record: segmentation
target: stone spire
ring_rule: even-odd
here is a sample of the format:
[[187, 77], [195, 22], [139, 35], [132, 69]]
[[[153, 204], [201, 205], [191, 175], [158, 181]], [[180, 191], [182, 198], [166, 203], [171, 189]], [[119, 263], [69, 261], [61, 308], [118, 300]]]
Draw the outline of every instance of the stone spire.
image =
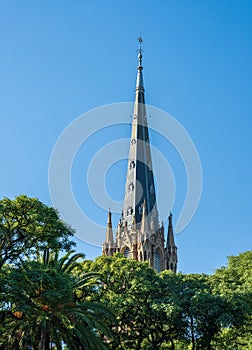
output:
[[116, 251], [116, 245], [114, 241], [113, 235], [112, 224], [111, 216], [112, 216], [110, 209], [109, 208], [108, 215], [107, 225], [106, 232], [106, 237], [105, 241], [102, 246], [102, 253], [103, 255], [112, 256]]
[[137, 73], [134, 106], [134, 111], [129, 149], [128, 164], [125, 189], [124, 204], [121, 217], [117, 226], [116, 237], [114, 242], [113, 237], [111, 215], [109, 210], [106, 234], [106, 239], [102, 246], [102, 254], [110, 256], [117, 252], [122, 253], [125, 257], [132, 258], [139, 261], [148, 261], [150, 265], [158, 272], [169, 269], [175, 272], [177, 267], [177, 249], [175, 245], [172, 226], [172, 215], [169, 216], [169, 225], [166, 246], [164, 236], [164, 226], [159, 224], [154, 180], [151, 155], [145, 99], [145, 93], [143, 77], [143, 54], [142, 45], [143, 41], [141, 35], [138, 39], [139, 44]]
[[112, 216], [110, 209], [109, 209], [108, 213], [108, 217], [106, 233], [106, 239], [105, 243], [109, 244], [113, 244], [114, 242], [113, 236], [112, 225], [111, 214]]
[[171, 212], [168, 218], [168, 223], [169, 221], [168, 227], [167, 242], [167, 246], [173, 247], [175, 245], [174, 240], [173, 226], [172, 221], [172, 214]]
[[167, 254], [167, 269], [172, 270], [170, 271], [176, 272], [177, 268], [178, 259], [177, 256], [177, 248], [175, 244], [174, 237], [172, 221], [172, 214], [171, 212], [168, 219], [169, 221], [168, 227], [167, 242], [166, 246]]
[[142, 61], [143, 57], [142, 46], [142, 38], [141, 35], [138, 39], [139, 43], [138, 56], [138, 61], [134, 108], [134, 114], [132, 124], [132, 128], [130, 145], [128, 163], [128, 167], [125, 192], [123, 216], [125, 220], [127, 220], [129, 228], [132, 224], [134, 215], [137, 229], [141, 228], [143, 206], [144, 198], [146, 201], [146, 217], [152, 218], [156, 230], [158, 227], [158, 216], [156, 202], [156, 198], [152, 165], [150, 148], [148, 127], [145, 100], [145, 94], [143, 79], [143, 70]]

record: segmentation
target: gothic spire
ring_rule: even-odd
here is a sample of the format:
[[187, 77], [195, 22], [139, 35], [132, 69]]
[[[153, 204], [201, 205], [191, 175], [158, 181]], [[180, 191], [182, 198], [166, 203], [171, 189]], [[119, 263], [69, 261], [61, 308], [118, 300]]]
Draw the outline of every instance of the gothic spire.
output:
[[130, 257], [139, 261], [148, 261], [150, 265], [159, 272], [168, 269], [176, 273], [178, 259], [177, 256], [177, 248], [174, 242], [174, 238], [172, 224], [172, 216], [170, 213], [166, 245], [164, 237], [164, 227], [163, 223], [159, 226], [154, 179], [152, 164], [148, 125], [145, 101], [145, 94], [143, 74], [143, 52], [142, 48], [143, 40], [141, 34], [138, 40], [138, 58], [133, 118], [132, 121], [131, 136], [129, 147], [128, 165], [125, 189], [124, 204], [121, 217], [118, 223], [115, 242], [113, 236], [110, 209], [108, 213], [108, 220], [106, 232], [106, 240], [102, 246], [102, 253], [107, 256], [111, 256], [117, 252], [123, 253], [125, 257]]
[[176, 272], [177, 268], [178, 259], [177, 252], [177, 248], [175, 244], [173, 231], [172, 220], [172, 215], [170, 212], [169, 219], [167, 239], [166, 252], [167, 250], [167, 264], [166, 268], [171, 271]]
[[146, 200], [146, 217], [152, 216], [155, 229], [158, 229], [158, 216], [156, 204], [156, 198], [153, 173], [149, 140], [149, 135], [145, 102], [145, 94], [143, 79], [143, 65], [142, 67], [143, 53], [142, 46], [143, 40], [140, 34], [139, 41], [137, 74], [134, 107], [134, 114], [132, 124], [131, 140], [130, 144], [127, 176], [126, 183], [124, 203], [124, 219], [127, 220], [129, 226], [132, 226], [133, 216], [135, 216], [135, 222], [138, 229], [141, 228], [143, 205], [144, 199]]
[[169, 223], [168, 226], [167, 243], [167, 247], [174, 247], [175, 245], [173, 229], [172, 220], [172, 214], [171, 212], [168, 218]]
[[106, 233], [106, 239], [105, 243], [112, 244], [114, 243], [112, 227], [112, 223], [111, 216], [112, 215], [110, 209], [109, 209], [108, 213], [108, 217]]

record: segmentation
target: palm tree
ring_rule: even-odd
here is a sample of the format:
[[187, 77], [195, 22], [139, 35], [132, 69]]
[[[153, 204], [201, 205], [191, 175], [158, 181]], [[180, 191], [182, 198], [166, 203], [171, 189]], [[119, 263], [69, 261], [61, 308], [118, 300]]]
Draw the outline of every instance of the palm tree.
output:
[[113, 316], [102, 304], [89, 301], [87, 296], [91, 286], [98, 284], [98, 275], [93, 273], [84, 274], [80, 259], [84, 259], [84, 254], [75, 254], [71, 251], [62, 257], [56, 252], [45, 250], [43, 254], [38, 257], [37, 261], [27, 261], [17, 268], [11, 270], [5, 276], [3, 287], [5, 303], [0, 312], [3, 329], [0, 342], [5, 349], [36, 349], [45, 350], [54, 348], [61, 349], [65, 346], [70, 350], [85, 349], [92, 350], [107, 349], [100, 335], [109, 336], [108, 320], [112, 320]]

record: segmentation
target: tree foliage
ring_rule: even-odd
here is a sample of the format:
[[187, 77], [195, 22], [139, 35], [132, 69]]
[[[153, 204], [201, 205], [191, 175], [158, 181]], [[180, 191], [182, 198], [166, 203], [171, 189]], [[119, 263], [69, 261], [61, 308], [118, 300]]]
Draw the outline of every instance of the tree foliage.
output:
[[251, 275], [252, 267], [252, 251], [248, 251], [237, 256], [230, 256], [228, 259], [228, 265], [217, 270], [213, 276], [211, 276], [211, 282], [215, 293], [227, 299], [231, 305], [231, 313], [232, 321], [229, 327], [223, 331], [219, 339], [220, 346], [218, 349], [252, 349], [252, 273]]
[[[45, 205], [38, 200], [24, 196], [19, 196], [14, 201], [6, 198], [0, 201], [0, 349], [39, 349], [44, 350], [58, 348], [98, 350], [107, 348], [100, 335], [109, 337], [107, 319], [113, 320], [113, 316], [102, 303], [89, 301], [89, 292], [98, 282], [97, 274], [91, 273], [84, 274], [81, 262], [84, 258], [84, 254], [75, 254], [70, 249], [73, 244], [70, 239], [73, 234], [73, 230], [61, 220], [55, 210]], [[67, 250], [66, 254], [62, 256], [61, 250]]]
[[[0, 200], [0, 349], [14, 350], [32, 349], [36, 350], [61, 349], [74, 349], [149, 350], [159, 349], [184, 350], [231, 350], [252, 349], [252, 251], [228, 258], [228, 266], [217, 270], [213, 275], [173, 273], [169, 271], [158, 273], [145, 262], [139, 262], [116, 253], [113, 257], [102, 256], [93, 261], [84, 261], [84, 254], [78, 254], [71, 250], [73, 230], [60, 219], [56, 211], [37, 200], [22, 195], [13, 200], [6, 199]], [[62, 250], [67, 250], [66, 254], [62, 256]]]
[[90, 284], [94, 285], [95, 274], [83, 274], [80, 262], [76, 261], [83, 255], [69, 253], [65, 256], [59, 258], [58, 254], [46, 252], [40, 261], [26, 261], [17, 268], [8, 268], [3, 279], [2, 302], [0, 314], [2, 331], [0, 345], [4, 349], [24, 349], [28, 348], [46, 350], [54, 343], [57, 349], [62, 349], [62, 343], [70, 349], [107, 349], [98, 335], [98, 330], [108, 337], [108, 330], [103, 320], [112, 316], [102, 304], [89, 301], [85, 297], [81, 302], [78, 297], [78, 292], [86, 288]]
[[[247, 308], [250, 301], [251, 285], [244, 295], [239, 288], [234, 288], [234, 283], [240, 286], [241, 284], [238, 280], [234, 281], [237, 276], [237, 270], [234, 278], [227, 278], [232, 287], [228, 296], [224, 293], [225, 289], [229, 290], [228, 284], [223, 290], [219, 280], [220, 271], [213, 276], [194, 274], [195, 275], [176, 274], [166, 271], [158, 274], [145, 263], [140, 263], [117, 254], [112, 257], [104, 256], [97, 258], [95, 262], [85, 262], [86, 271], [99, 271], [103, 283], [93, 294], [93, 300], [100, 300], [113, 311], [117, 319], [117, 326], [111, 325], [113, 336], [108, 342], [108, 346], [112, 349], [177, 349], [208, 350], [217, 348], [222, 349], [226, 348], [229, 338], [232, 345], [237, 338], [237, 344], [242, 344], [238, 335], [244, 334], [249, 340], [250, 334], [249, 321], [251, 317], [251, 309]], [[240, 279], [245, 283], [244, 277], [248, 272], [244, 262]], [[221, 270], [226, 272], [229, 268]], [[237, 267], [239, 259], [237, 256]]]
[[62, 249], [69, 250], [73, 243], [69, 239], [73, 234], [73, 230], [60, 219], [55, 209], [47, 206], [35, 198], [28, 198], [27, 196], [21, 195], [12, 200], [5, 198], [0, 201], [0, 270], [5, 263], [13, 263], [21, 259], [28, 257], [30, 257], [40, 250], [47, 248], [56, 249]]
[[153, 300], [154, 300], [158, 286], [157, 282], [158, 280], [157, 274], [149, 267], [147, 263], [140, 263], [132, 259], [125, 258], [118, 255], [111, 257], [102, 256], [89, 266], [89, 271], [93, 271], [97, 272], [101, 275], [102, 285], [94, 296], [94, 298], [98, 298], [108, 307], [114, 312], [117, 318], [117, 327], [112, 326], [113, 337], [109, 340], [111, 348], [126, 349], [140, 349], [144, 339], [149, 336]]

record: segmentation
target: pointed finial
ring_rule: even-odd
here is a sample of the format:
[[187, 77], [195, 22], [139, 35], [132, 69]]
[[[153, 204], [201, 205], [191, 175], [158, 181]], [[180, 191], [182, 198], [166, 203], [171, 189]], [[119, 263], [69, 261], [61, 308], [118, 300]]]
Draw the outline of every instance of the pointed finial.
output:
[[143, 66], [142, 65], [142, 59], [143, 55], [142, 54], [142, 45], [143, 41], [141, 32], [140, 31], [140, 35], [137, 39], [139, 43], [138, 56], [139, 63], [139, 67]]
[[139, 43], [139, 50], [141, 53], [141, 46], [143, 42], [142, 35], [140, 31], [140, 35], [137, 39]]
[[167, 242], [167, 246], [173, 247], [175, 246], [173, 230], [172, 219], [172, 214], [171, 211], [168, 218], [169, 222], [168, 227]]
[[112, 244], [114, 243], [112, 227], [111, 212], [109, 207], [108, 216], [108, 218], [106, 232], [106, 243], [108, 244]]
[[112, 224], [111, 215], [112, 217], [111, 210], [109, 207], [108, 214], [108, 219], [107, 223], [110, 225]]
[[172, 225], [172, 213], [171, 210], [168, 218], [169, 220], [169, 224]]
[[160, 230], [163, 238], [164, 236], [164, 223], [162, 220], [160, 228]]

